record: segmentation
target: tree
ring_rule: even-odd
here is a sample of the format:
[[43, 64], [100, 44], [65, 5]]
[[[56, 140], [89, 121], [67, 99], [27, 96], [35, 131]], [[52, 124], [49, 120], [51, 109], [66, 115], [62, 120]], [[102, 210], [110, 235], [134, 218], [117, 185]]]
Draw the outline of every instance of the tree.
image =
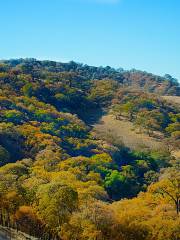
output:
[[116, 118], [116, 119], [120, 119], [120, 116], [127, 117], [129, 121], [132, 121], [134, 116], [135, 110], [136, 112], [136, 107], [134, 103], [130, 101], [127, 102], [122, 104], [115, 104], [113, 107], [113, 113], [115, 114]]
[[22, 92], [23, 92], [25, 96], [30, 97], [32, 97], [34, 92], [33, 85], [30, 83], [26, 83], [22, 88]]
[[56, 148], [54, 147], [49, 146], [47, 147], [36, 154], [36, 159], [35, 166], [42, 166], [47, 170], [54, 170], [57, 165], [61, 160], [62, 152], [61, 154], [61, 149], [57, 147]]
[[4, 113], [4, 117], [8, 120], [6, 121], [11, 122], [15, 124], [19, 124], [23, 123], [24, 118], [23, 114], [19, 111], [15, 110], [8, 110]]
[[161, 131], [163, 128], [164, 121], [165, 119], [163, 114], [157, 110], [147, 111], [149, 110], [140, 110], [142, 111], [138, 112], [136, 119], [135, 124], [141, 128], [139, 129], [146, 129], [148, 134], [150, 135], [154, 132], [152, 131]]
[[176, 122], [169, 124], [168, 127], [167, 126], [165, 130], [171, 135], [173, 135], [174, 132], [179, 131], [180, 131], [180, 122]]
[[14, 218], [15, 224], [16, 222], [17, 229], [21, 229], [20, 230], [29, 234], [33, 236], [37, 236], [41, 237], [42, 233], [42, 228], [43, 224], [36, 214], [32, 207], [30, 206], [26, 206], [22, 205], [24, 206], [20, 206], [15, 213]]
[[72, 188], [67, 185], [52, 182], [52, 183], [47, 184], [40, 187], [38, 192], [37, 195], [39, 202], [37, 207], [41, 216], [48, 225], [50, 227], [56, 231], [59, 231], [62, 224], [68, 221], [69, 217], [72, 213], [77, 208], [78, 204], [78, 195], [76, 191]]
[[116, 236], [117, 232], [114, 231], [114, 226], [115, 224], [113, 212], [109, 207], [108, 204], [98, 201], [92, 200], [87, 202], [88, 203], [83, 206], [82, 206], [78, 212], [73, 213], [68, 224], [64, 224], [61, 231], [61, 235], [62, 239], [67, 240], [71, 239], [78, 240], [97, 240], [95, 239], [102, 240], [117, 239]]
[[0, 166], [4, 165], [4, 164], [8, 163], [8, 162], [10, 158], [9, 152], [2, 146], [0, 144]]
[[127, 191], [127, 189], [125, 189], [125, 183], [126, 179], [125, 176], [124, 176], [116, 170], [113, 170], [110, 175], [106, 176], [104, 185], [110, 197], [110, 198], [115, 199], [120, 199], [120, 198], [125, 196], [125, 191]]
[[176, 170], [172, 169], [173, 170], [169, 169], [171, 170], [166, 172], [165, 173], [160, 181], [150, 186], [150, 191], [156, 194], [158, 194], [170, 202], [171, 202], [175, 205], [177, 214], [179, 214], [180, 210], [180, 172]]

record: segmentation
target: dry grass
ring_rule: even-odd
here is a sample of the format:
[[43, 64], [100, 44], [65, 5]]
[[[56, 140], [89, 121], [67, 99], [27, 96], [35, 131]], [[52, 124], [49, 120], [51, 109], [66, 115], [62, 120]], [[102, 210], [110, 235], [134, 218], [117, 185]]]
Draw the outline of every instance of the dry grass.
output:
[[164, 99], [168, 101], [173, 103], [178, 104], [180, 105], [180, 97], [178, 96], [163, 96]]
[[127, 121], [120, 120], [116, 120], [113, 115], [104, 115], [98, 123], [94, 125], [94, 131], [102, 135], [103, 133], [106, 134], [110, 134], [116, 137], [116, 136], [122, 139], [122, 140], [126, 146], [132, 149], [142, 148], [146, 147], [154, 149], [158, 149], [163, 147], [163, 143], [159, 141], [154, 138], [150, 137], [147, 135], [143, 133], [137, 133], [136, 130], [137, 129], [133, 130], [133, 125], [131, 122]]
[[173, 155], [176, 159], [180, 160], [180, 150], [177, 150], [172, 152], [172, 157]]

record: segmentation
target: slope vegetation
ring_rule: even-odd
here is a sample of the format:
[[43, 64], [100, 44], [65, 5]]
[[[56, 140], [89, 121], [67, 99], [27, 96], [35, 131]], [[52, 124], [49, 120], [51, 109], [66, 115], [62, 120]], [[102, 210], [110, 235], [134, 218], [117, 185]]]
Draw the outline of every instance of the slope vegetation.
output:
[[[180, 176], [179, 161], [170, 153], [178, 151], [180, 142], [180, 113], [178, 104], [165, 100], [162, 95], [179, 96], [179, 84], [175, 79], [168, 75], [161, 77], [135, 70], [127, 71], [120, 69], [116, 70], [109, 67], [93, 67], [72, 62], [68, 63], [60, 63], [49, 61], [40, 61], [33, 59], [19, 59], [0, 62], [0, 212], [0, 225], [14, 229], [44, 240], [134, 240], [178, 240], [180, 235], [179, 222], [179, 188]], [[4, 233], [0, 231], [0, 236], [4, 238]]]
[[98, 123], [94, 125], [94, 131], [100, 136], [106, 135], [109, 133], [114, 136], [120, 138], [125, 145], [131, 149], [140, 149], [144, 148], [157, 149], [161, 149], [163, 146], [163, 142], [155, 138], [151, 137], [144, 133], [141, 133], [135, 129], [133, 123], [129, 121], [125, 120], [118, 120], [114, 118], [116, 117], [110, 114], [109, 114], [103, 116]]

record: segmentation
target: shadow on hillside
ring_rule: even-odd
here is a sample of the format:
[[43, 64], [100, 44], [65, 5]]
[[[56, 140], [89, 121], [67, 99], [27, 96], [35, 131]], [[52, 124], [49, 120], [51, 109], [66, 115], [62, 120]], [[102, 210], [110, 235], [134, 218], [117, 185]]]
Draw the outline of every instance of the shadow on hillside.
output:
[[82, 115], [84, 116], [81, 116], [81, 118], [88, 126], [92, 127], [99, 122], [103, 115], [107, 114], [107, 109], [99, 108], [95, 108], [97, 109], [93, 109], [89, 110]]

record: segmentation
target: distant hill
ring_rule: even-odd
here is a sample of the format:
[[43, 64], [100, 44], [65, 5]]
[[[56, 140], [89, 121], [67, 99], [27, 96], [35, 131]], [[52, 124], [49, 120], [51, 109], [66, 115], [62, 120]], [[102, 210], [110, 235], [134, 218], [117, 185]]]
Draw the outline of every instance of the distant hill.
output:
[[[159, 76], [143, 71], [135, 70], [135, 69], [128, 71], [121, 69], [123, 68], [115, 69], [108, 66], [106, 67], [97, 67], [85, 65], [78, 63], [72, 61], [68, 63], [64, 63], [51, 61], [41, 61], [34, 59], [15, 59], [13, 60], [7, 60], [1, 61], [1, 63], [7, 64], [7, 68], [9, 67], [13, 69], [14, 71], [20, 69], [18, 68], [24, 69], [25, 74], [31, 71], [35, 72], [33, 73], [36, 78], [40, 72], [46, 74], [46, 72], [50, 72], [55, 74], [64, 72], [72, 74], [74, 78], [79, 78], [80, 80], [85, 82], [89, 80], [100, 79], [104, 79], [106, 78], [115, 80], [119, 82], [123, 86], [128, 86], [133, 88], [139, 89], [153, 93], [156, 93], [162, 95], [173, 95], [180, 96], [180, 86], [177, 80], [168, 74], [163, 77]], [[42, 74], [39, 75], [43, 78]]]

